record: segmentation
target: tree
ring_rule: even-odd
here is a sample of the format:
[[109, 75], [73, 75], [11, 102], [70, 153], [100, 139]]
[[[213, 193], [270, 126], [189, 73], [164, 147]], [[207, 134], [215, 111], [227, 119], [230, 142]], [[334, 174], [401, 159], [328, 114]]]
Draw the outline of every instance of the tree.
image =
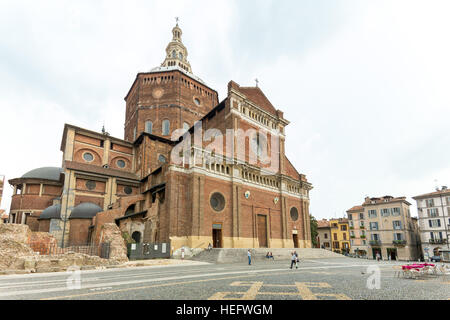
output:
[[317, 242], [318, 230], [317, 232], [318, 225], [317, 221], [311, 214], [310, 216], [310, 222], [311, 232], [312, 246], [315, 247], [317, 246]]

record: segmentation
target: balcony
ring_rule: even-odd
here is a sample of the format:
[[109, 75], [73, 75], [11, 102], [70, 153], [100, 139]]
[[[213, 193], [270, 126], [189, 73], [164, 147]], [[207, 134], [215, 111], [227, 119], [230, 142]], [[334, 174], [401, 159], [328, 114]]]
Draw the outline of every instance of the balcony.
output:
[[381, 246], [381, 240], [372, 240], [368, 243], [372, 246]]
[[443, 244], [447, 243], [446, 239], [430, 239], [429, 242], [431, 244]]
[[362, 239], [366, 239], [366, 235], [361, 235], [360, 238]]
[[406, 240], [393, 240], [393, 245], [400, 246], [405, 246], [406, 244]]

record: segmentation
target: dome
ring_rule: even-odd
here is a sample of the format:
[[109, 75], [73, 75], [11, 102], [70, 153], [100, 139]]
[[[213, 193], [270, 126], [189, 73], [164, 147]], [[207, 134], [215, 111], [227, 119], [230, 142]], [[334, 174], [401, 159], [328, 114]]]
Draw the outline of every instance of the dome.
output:
[[69, 218], [70, 219], [91, 219], [99, 212], [103, 211], [103, 209], [97, 205], [93, 203], [86, 202], [78, 205], [73, 209]]
[[56, 181], [60, 181], [60, 174], [64, 173], [63, 172], [63, 169], [58, 167], [41, 167], [43, 168], [38, 168], [30, 171], [24, 174], [21, 178], [40, 179]]
[[49, 207], [44, 210], [39, 217], [38, 220], [60, 219], [61, 219], [61, 206], [60, 204], [56, 204]]

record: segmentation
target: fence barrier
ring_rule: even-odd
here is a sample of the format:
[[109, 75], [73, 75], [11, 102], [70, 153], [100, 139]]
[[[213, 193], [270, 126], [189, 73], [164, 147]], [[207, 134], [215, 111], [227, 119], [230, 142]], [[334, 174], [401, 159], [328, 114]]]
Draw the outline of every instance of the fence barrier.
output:
[[70, 245], [63, 248], [59, 247], [57, 244], [53, 244], [38, 242], [31, 242], [29, 244], [32, 250], [42, 255], [48, 255], [48, 256], [65, 254], [71, 252], [79, 253], [88, 255], [93, 256], [98, 256], [102, 258], [109, 259], [110, 251], [110, 243], [93, 244], [85, 245]]
[[169, 243], [136, 243], [127, 245], [128, 257], [131, 260], [140, 260], [160, 258], [170, 258], [171, 248]]

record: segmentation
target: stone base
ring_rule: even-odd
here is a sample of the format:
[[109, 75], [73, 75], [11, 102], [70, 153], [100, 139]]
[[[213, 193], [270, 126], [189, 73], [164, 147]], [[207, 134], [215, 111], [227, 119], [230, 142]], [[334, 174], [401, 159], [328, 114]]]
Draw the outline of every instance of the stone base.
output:
[[[190, 237], [170, 237], [172, 252], [177, 250], [184, 246], [194, 249], [203, 249], [207, 248], [209, 244], [213, 245], [213, 241], [212, 237], [200, 236], [200, 237], [194, 236]], [[242, 249], [259, 248], [259, 243], [257, 238], [247, 238], [227, 237], [223, 237], [222, 242], [222, 248], [238, 248]], [[269, 248], [294, 248], [294, 244], [292, 239], [269, 239]], [[312, 246], [310, 240], [298, 240], [299, 244], [299, 248], [311, 248]]]

